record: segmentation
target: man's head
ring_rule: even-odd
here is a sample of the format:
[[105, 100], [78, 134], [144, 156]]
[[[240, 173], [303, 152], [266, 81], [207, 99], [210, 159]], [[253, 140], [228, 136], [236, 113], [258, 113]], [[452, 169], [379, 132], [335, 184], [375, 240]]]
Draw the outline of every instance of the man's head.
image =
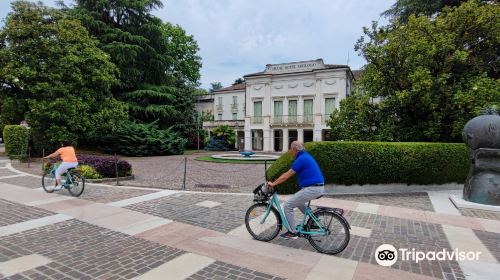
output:
[[290, 150], [293, 156], [296, 157], [298, 153], [305, 150], [304, 144], [302, 142], [298, 141], [293, 141], [291, 144]]

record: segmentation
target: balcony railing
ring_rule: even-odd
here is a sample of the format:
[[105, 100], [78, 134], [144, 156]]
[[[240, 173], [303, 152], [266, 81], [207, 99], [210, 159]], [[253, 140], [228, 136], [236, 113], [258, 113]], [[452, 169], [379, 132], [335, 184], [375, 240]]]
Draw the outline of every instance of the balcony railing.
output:
[[312, 115], [282, 115], [280, 116], [276, 116], [272, 117], [270, 121], [270, 125], [277, 126], [297, 125], [301, 126], [302, 125], [313, 125], [314, 123], [314, 116]]
[[234, 110], [232, 111], [237, 110], [238, 110], [238, 104], [237, 103], [233, 103], [232, 105], [231, 103], [231, 110]]
[[263, 117], [261, 116], [255, 116], [251, 118], [251, 123], [254, 124], [262, 124], [263, 122]]
[[222, 104], [218, 104], [217, 106], [216, 104], [216, 110], [219, 111], [223, 111], [223, 105]]
[[213, 121], [207, 121], [203, 122], [203, 127], [206, 128], [214, 128], [219, 126], [224, 125], [231, 127], [244, 127], [245, 122], [242, 120], [217, 120]]

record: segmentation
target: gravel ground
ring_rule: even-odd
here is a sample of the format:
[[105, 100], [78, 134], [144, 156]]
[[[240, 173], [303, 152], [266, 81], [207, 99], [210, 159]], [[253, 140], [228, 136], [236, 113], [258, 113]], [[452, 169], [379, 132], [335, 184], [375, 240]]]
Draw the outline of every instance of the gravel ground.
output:
[[[186, 157], [186, 189], [195, 191], [230, 192], [250, 192], [257, 186], [265, 181], [264, 168], [264, 164], [244, 164], [218, 163], [197, 161], [194, 159], [207, 153], [199, 154], [172, 156], [140, 157], [121, 157], [132, 165], [134, 177], [135, 176], [134, 180], [128, 180], [121, 183], [132, 186], [148, 187], [164, 189], [182, 189], [184, 176], [184, 162]], [[27, 167], [27, 163], [23, 163], [13, 162], [13, 166], [17, 169], [21, 171], [37, 175], [41, 175], [41, 161], [35, 161], [30, 164], [30, 168]]]

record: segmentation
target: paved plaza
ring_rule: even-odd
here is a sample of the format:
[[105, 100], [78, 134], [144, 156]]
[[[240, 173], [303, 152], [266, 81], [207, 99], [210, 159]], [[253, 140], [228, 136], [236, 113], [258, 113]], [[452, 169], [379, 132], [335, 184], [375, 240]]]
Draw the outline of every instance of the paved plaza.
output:
[[[497, 279], [500, 271], [500, 218], [498, 213], [481, 210], [458, 210], [452, 206], [445, 192], [425, 192], [409, 194], [348, 195], [326, 196], [312, 202], [316, 205], [345, 208], [345, 216], [351, 225], [351, 240], [346, 250], [335, 256], [319, 254], [303, 239], [288, 241], [276, 239], [268, 243], [252, 240], [246, 230], [244, 223], [245, 210], [252, 204], [252, 195], [245, 193], [214, 193], [89, 184], [80, 198], [73, 198], [66, 193], [48, 194], [41, 189], [39, 177], [14, 169], [8, 159], [0, 158], [0, 278], [7, 279], [272, 279]], [[426, 251], [452, 250], [481, 251], [479, 261], [461, 261], [451, 260], [414, 262], [399, 260], [391, 267], [383, 267], [377, 264], [374, 255], [375, 249], [382, 244], [391, 244], [396, 247]]]

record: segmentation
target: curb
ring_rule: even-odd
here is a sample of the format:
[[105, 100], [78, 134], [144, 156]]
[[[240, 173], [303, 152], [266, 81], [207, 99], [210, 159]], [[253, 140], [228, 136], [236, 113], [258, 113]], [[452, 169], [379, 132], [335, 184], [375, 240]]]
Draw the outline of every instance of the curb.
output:
[[98, 183], [113, 182], [117, 180], [121, 181], [128, 180], [132, 180], [136, 177], [133, 175], [129, 176], [115, 178], [111, 178], [93, 179], [86, 179], [87, 182], [92, 183]]

